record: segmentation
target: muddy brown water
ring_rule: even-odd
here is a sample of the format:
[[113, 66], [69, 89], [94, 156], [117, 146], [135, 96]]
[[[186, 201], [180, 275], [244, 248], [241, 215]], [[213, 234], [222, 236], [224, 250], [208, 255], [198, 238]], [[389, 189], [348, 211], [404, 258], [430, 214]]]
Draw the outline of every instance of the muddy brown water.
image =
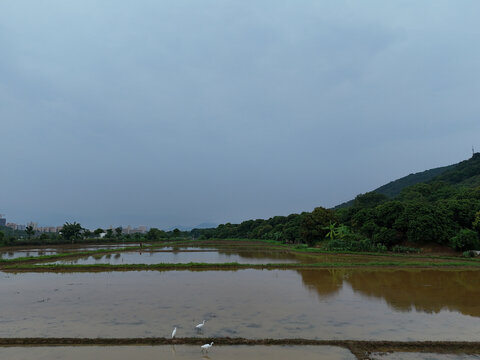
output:
[[15, 259], [21, 257], [39, 256], [48, 255], [52, 255], [64, 253], [69, 253], [87, 251], [91, 251], [103, 249], [113, 249], [139, 246], [139, 243], [130, 243], [126, 244], [97, 245], [81, 246], [73, 246], [45, 247], [34, 247], [13, 249], [11, 248], [8, 250], [0, 250], [0, 259]]
[[296, 263], [301, 262], [306, 263], [312, 261], [312, 257], [308, 256], [297, 255], [287, 252], [246, 251], [234, 252], [226, 252], [218, 250], [199, 250], [195, 248], [187, 248], [182, 251], [169, 252], [159, 251], [140, 251], [124, 252], [113, 254], [98, 254], [74, 259], [60, 260], [51, 264], [76, 264], [80, 265], [95, 264], [110, 264], [114, 265], [127, 264], [147, 264], [170, 263], [187, 263], [191, 262], [204, 263], [229, 263], [234, 262], [244, 264], [286, 263]]
[[414, 352], [410, 353], [400, 352], [395, 353], [382, 353], [372, 354], [368, 357], [373, 360], [476, 360], [480, 359], [480, 355], [462, 354], [449, 354], [427, 353], [422, 353]]
[[137, 360], [164, 359], [188, 360], [195, 359], [219, 359], [242, 360], [246, 359], [255, 360], [287, 360], [295, 358], [306, 360], [315, 360], [319, 359], [330, 360], [352, 360], [356, 357], [346, 349], [329, 346], [218, 346], [214, 344], [208, 353], [202, 352], [199, 346], [180, 345], [160, 346], [111, 346], [107, 347], [93, 346], [71, 347], [22, 347], [0, 348], [0, 356], [5, 359], [28, 360], [34, 359], [41, 360], [61, 359], [70, 360], [100, 359], [107, 360], [129, 360], [133, 358]]
[[[178, 337], [304, 338], [311, 339], [394, 340], [404, 341], [433, 340], [478, 341], [480, 325], [480, 279], [478, 271], [417, 270], [387, 270], [347, 269], [315, 270], [260, 270], [249, 269], [234, 271], [168, 271], [164, 272], [146, 271], [91, 273], [24, 273], [14, 274], [0, 273], [0, 337], [100, 337], [105, 338], [169, 336], [175, 325]], [[195, 325], [206, 319], [206, 324], [201, 332], [195, 331]]]

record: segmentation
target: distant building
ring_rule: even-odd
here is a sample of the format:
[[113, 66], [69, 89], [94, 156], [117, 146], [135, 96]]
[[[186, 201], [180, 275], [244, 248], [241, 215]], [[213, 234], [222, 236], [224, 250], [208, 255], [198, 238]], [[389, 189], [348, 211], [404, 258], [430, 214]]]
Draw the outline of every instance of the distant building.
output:
[[38, 230], [39, 232], [48, 233], [53, 233], [57, 232], [57, 228], [56, 227], [48, 226], [46, 227], [39, 227]]
[[17, 224], [13, 223], [6, 223], [6, 227], [8, 227], [12, 229], [13, 230], [17, 230]]
[[122, 233], [125, 234], [134, 234], [138, 233], [143, 234], [147, 232], [147, 227], [145, 226], [139, 226], [134, 228], [133, 229], [131, 225], [126, 226], [128, 227], [122, 227]]
[[32, 227], [34, 231], [38, 231], [38, 223], [33, 222], [29, 222], [27, 225], [27, 226], [31, 226]]
[[0, 217], [0, 226], [6, 226], [6, 219], [2, 217]]

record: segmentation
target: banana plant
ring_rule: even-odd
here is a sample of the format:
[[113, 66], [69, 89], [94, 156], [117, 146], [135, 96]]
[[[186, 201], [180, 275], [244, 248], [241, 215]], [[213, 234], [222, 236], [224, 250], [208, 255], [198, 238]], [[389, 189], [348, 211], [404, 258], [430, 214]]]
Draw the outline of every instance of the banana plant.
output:
[[338, 234], [336, 228], [336, 223], [334, 222], [330, 222], [329, 226], [324, 227], [323, 229], [325, 230], [329, 230], [325, 237], [330, 238], [330, 240], [333, 240]]

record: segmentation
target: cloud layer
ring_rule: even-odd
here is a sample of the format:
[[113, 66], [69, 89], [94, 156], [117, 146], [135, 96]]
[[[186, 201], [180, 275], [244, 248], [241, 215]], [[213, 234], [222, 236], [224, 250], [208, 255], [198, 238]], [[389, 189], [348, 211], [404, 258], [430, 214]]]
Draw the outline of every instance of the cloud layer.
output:
[[205, 221], [232, 222], [312, 210], [316, 206], [332, 206], [406, 174], [467, 159], [472, 144], [480, 148], [479, 129], [480, 51], [478, 45], [480, 30], [477, 21], [480, 5], [477, 1], [394, 2], [376, 1], [220, 1], [101, 1], [20, 1], [0, 3], [0, 111], [2, 170], [0, 209], [10, 220], [20, 223], [32, 220], [49, 226], [75, 220], [89, 227], [132, 224], [163, 227], [198, 224]]

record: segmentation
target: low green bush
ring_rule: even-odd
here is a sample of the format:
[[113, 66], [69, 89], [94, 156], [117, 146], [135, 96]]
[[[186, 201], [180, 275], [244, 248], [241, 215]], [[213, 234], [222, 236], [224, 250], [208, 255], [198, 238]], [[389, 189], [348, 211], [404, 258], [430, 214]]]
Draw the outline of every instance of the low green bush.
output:
[[392, 252], [399, 253], [420, 253], [421, 251], [421, 250], [417, 248], [403, 246], [397, 245], [392, 248]]
[[298, 244], [300, 245], [295, 245], [293, 248], [297, 250], [307, 249], [308, 247], [308, 245], [306, 244]]
[[476, 254], [473, 250], [470, 250], [463, 252], [462, 256], [466, 258], [471, 258], [476, 256]]
[[476, 250], [480, 249], [480, 243], [477, 232], [469, 229], [461, 229], [457, 235], [450, 240], [450, 245], [457, 250], [461, 251], [472, 250]]
[[329, 241], [326, 246], [326, 249], [330, 251], [340, 251], [363, 252], [386, 252], [388, 248], [384, 245], [379, 243], [375, 244], [372, 240], [364, 238], [359, 239], [356, 235], [351, 237], [346, 237], [342, 239], [334, 239]]

